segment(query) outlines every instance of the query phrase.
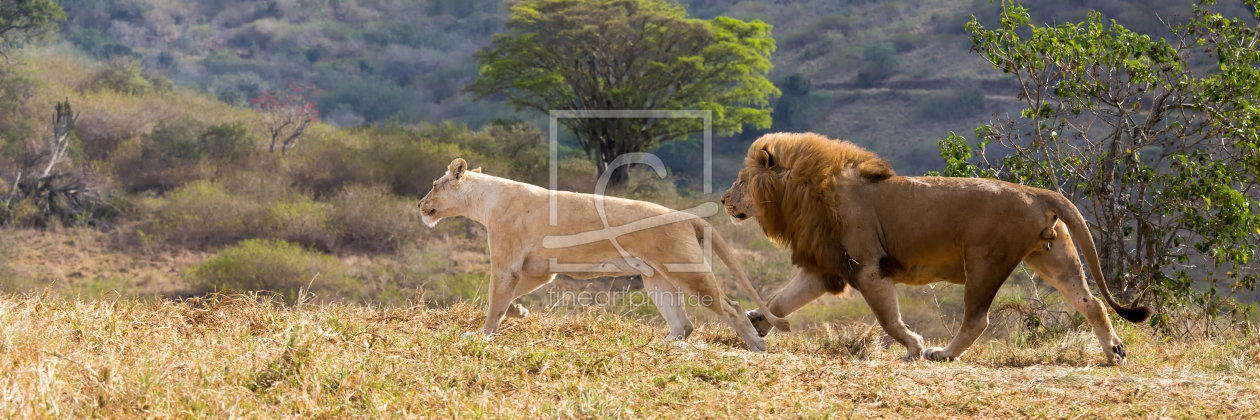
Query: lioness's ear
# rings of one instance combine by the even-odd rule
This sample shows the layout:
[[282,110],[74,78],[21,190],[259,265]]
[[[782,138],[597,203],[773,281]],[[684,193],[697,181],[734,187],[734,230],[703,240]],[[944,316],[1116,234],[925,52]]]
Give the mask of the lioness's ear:
[[477,168],[471,170],[470,172],[481,173],[482,173],[482,171],[481,167],[477,167]]
[[452,161],[448,167],[448,171],[457,180],[462,180],[466,175],[465,171],[467,170],[467,162],[461,158],[457,158]]
[[759,152],[757,160],[765,167],[772,170],[775,166],[774,157],[769,152],[768,148],[764,148]]

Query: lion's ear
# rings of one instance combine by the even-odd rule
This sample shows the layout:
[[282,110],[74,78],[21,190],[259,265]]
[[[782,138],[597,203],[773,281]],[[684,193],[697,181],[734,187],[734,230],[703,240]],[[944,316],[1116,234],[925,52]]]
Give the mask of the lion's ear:
[[864,162],[858,165],[859,174],[865,178],[872,180],[881,180],[889,178],[896,175],[889,162],[883,159],[876,158]]
[[768,148],[764,148],[757,154],[757,161],[767,169],[771,169],[775,168],[775,160],[773,156],[769,152]]
[[448,167],[448,172],[457,180],[462,180],[466,176],[467,162],[461,158],[457,158],[452,161]]
[[482,173],[482,171],[481,167],[477,167],[477,168],[471,170],[470,172],[481,173]]

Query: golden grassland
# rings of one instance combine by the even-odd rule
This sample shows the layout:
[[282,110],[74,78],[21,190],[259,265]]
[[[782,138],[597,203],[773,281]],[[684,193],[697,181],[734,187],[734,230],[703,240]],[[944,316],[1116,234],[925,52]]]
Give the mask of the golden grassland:
[[179,301],[164,299],[116,299],[84,300],[46,295],[0,295],[0,415],[7,417],[461,417],[527,418],[546,417],[677,417],[1108,418],[1242,418],[1260,416],[1260,333],[1243,331],[1226,338],[1188,341],[1160,339],[1143,327],[1117,323],[1131,355],[1128,365],[1106,366],[1091,332],[1077,331],[1042,340],[994,339],[977,344],[961,363],[902,362],[900,345],[889,345],[877,326],[862,324],[821,324],[811,331],[770,336],[768,354],[750,354],[727,326],[706,323],[686,342],[661,343],[666,331],[654,319],[634,319],[601,310],[563,317],[546,313],[508,322],[493,340],[463,339],[459,334],[480,328],[484,311],[473,305],[459,304],[441,310],[420,306],[393,310],[333,304],[279,305],[256,296],[222,295]]

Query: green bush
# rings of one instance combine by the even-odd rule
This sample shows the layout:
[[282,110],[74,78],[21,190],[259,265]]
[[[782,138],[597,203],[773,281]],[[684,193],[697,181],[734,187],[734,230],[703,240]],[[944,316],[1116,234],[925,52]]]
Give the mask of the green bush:
[[166,204],[158,211],[153,226],[145,230],[166,242],[197,246],[212,246],[225,244],[262,235],[259,228],[264,206],[251,198],[234,195],[217,183],[208,181],[197,181],[169,193]]
[[919,42],[916,35],[908,33],[899,33],[892,37],[891,41],[897,53],[902,53],[914,50],[914,49],[918,48]]
[[854,28],[854,18],[851,16],[840,14],[832,14],[823,17],[817,24],[817,29],[821,31],[825,31],[829,30],[833,31],[837,31],[849,36]]
[[342,291],[353,291],[353,280],[346,276],[347,269],[339,259],[310,250],[299,245],[280,240],[252,239],[227,247],[215,256],[188,271],[184,276],[191,284],[214,290],[259,291],[274,291],[290,301],[300,298],[299,291],[310,286],[308,291],[324,297],[343,296]]
[[228,123],[207,127],[199,120],[187,117],[159,120],[153,132],[135,141],[124,144],[113,158],[116,175],[120,182],[128,191],[137,192],[155,190],[160,192],[174,189],[193,181],[215,178],[224,171],[224,167],[242,162],[253,153],[254,140],[246,126],[241,122]]
[[295,199],[279,202],[267,209],[263,217],[264,233],[269,237],[300,244],[324,251],[334,251],[337,247],[337,229],[331,224],[332,207],[329,203],[317,202],[305,196],[299,196]]
[[[116,60],[108,64],[96,73],[90,81],[90,88],[95,89],[108,89],[131,94],[142,95],[159,91],[156,86],[142,73],[143,66],[139,61],[131,58]],[[168,81],[163,86],[171,86]]]
[[863,52],[863,60],[859,70],[858,78],[858,83],[864,86],[872,86],[893,76],[898,72],[898,63],[895,57],[896,52],[891,43],[883,42],[869,45]]
[[382,251],[393,251],[401,245],[415,242],[423,231],[429,230],[422,223],[414,202],[393,195],[383,188],[353,185],[348,187],[332,199],[332,212],[331,221],[336,226],[339,246],[359,250]]

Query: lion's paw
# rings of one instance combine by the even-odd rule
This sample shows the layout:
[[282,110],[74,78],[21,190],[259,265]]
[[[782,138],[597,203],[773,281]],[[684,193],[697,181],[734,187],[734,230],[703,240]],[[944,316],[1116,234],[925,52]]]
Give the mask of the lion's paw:
[[924,356],[927,360],[932,361],[955,361],[956,357],[945,355],[944,348],[936,347],[932,347],[924,350]]

